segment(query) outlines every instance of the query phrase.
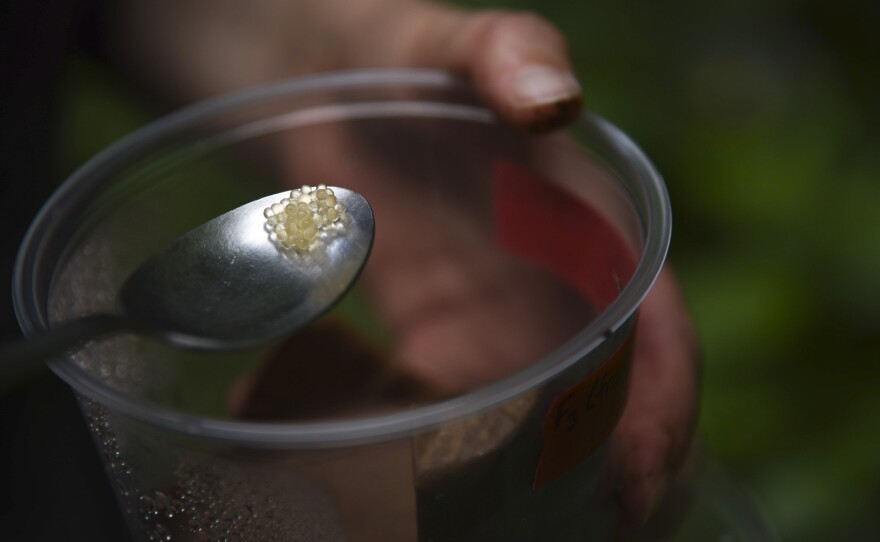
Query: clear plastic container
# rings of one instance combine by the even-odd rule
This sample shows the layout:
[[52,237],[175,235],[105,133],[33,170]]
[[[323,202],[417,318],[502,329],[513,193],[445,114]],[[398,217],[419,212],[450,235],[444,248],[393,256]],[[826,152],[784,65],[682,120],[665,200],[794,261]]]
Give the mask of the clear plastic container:
[[143,337],[125,335],[93,342],[50,365],[77,393],[134,536],[142,540],[452,541],[612,540],[618,519],[610,489],[603,481],[604,446],[625,402],[629,355],[638,307],[662,266],[670,236],[670,207],[663,183],[647,159],[626,136],[595,114],[586,113],[570,131],[534,138],[507,128],[451,75],[431,71],[359,71],[301,78],[239,93],[184,109],[131,134],[84,165],[47,202],[25,238],[15,272],[14,294],[18,317],[27,336],[58,322],[115,307],[117,287],[147,256],[202,221],[285,186],[325,183],[357,189],[371,202],[376,218],[375,248],[359,284],[335,312],[281,343],[246,352],[204,353],[179,350]]

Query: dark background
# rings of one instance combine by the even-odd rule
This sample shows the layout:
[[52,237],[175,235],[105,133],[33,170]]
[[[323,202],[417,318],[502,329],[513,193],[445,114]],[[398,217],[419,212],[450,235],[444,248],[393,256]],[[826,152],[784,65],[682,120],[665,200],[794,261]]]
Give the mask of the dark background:
[[[590,2],[506,1],[503,6],[536,10],[558,25],[568,37],[589,105],[628,132],[648,152],[669,183],[675,219],[671,260],[683,281],[704,346],[705,360],[699,435],[708,454],[742,482],[785,541],[872,540],[880,538],[880,393],[880,149],[880,2],[848,0],[733,1],[699,2],[694,0]],[[102,65],[93,33],[98,11],[86,3],[74,10],[62,1],[24,9],[15,1],[3,7],[0,51],[5,69],[0,120],[0,177],[4,223],[2,279],[8,284],[11,261],[25,224],[55,184],[106,145],[160,114],[135,97],[139,94]],[[98,462],[69,394],[54,377],[46,376],[1,397],[0,540],[119,540],[124,536]],[[6,316],[4,339],[15,332]],[[467,6],[498,6],[490,2],[468,1]]]
[[646,150],[668,182],[675,214],[671,261],[682,278],[704,346],[705,366],[699,433],[709,454],[745,484],[785,541],[880,540],[880,393],[880,193],[880,40],[875,36],[880,20],[880,3],[851,1],[673,1],[649,2],[519,2],[515,5],[535,7],[560,26],[570,39],[589,105],[621,126]]

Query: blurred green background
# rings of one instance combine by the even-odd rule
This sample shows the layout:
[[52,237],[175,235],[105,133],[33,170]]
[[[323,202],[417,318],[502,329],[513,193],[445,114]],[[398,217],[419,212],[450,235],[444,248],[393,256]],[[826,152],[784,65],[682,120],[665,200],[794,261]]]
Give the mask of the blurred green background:
[[682,278],[705,348],[704,382],[699,431],[708,453],[744,483],[785,541],[880,540],[880,363],[880,83],[880,3],[848,1],[677,1],[627,2],[510,2],[542,12],[568,35],[589,106],[616,122],[644,148],[668,181],[675,219],[671,260]]
[[[468,0],[470,6],[524,8],[543,14],[567,34],[589,106],[627,131],[648,152],[668,182],[676,217],[671,260],[683,281],[704,346],[705,360],[699,432],[707,453],[744,484],[785,541],[880,540],[880,365],[880,117],[880,43],[875,34],[880,21],[880,2],[790,0],[774,2],[743,1],[579,2],[557,0],[492,2]],[[65,142],[59,178],[112,141],[155,117],[156,113],[133,99],[122,83],[85,58],[73,64],[66,79]]]

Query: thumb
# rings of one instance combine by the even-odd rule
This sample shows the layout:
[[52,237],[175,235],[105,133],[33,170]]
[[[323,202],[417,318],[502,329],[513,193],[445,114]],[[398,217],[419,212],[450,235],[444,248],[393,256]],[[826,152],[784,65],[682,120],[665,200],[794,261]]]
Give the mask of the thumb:
[[426,3],[422,5],[407,23],[405,43],[396,44],[405,51],[406,64],[442,68],[461,73],[469,77],[482,97],[509,123],[528,130],[543,130],[566,124],[574,119],[581,106],[581,88],[574,75],[568,56],[568,46],[561,32],[544,19],[531,13],[503,11],[468,12],[435,4]]

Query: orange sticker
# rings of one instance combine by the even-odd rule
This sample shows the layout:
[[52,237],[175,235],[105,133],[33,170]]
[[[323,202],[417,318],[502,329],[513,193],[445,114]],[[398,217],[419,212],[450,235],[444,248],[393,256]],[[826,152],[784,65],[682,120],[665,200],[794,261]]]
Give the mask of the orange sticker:
[[626,400],[627,378],[635,327],[633,327],[625,341],[610,359],[595,372],[554,399],[545,417],[543,427],[543,446],[533,484],[536,488],[564,474],[592,454],[609,436],[621,415]]

